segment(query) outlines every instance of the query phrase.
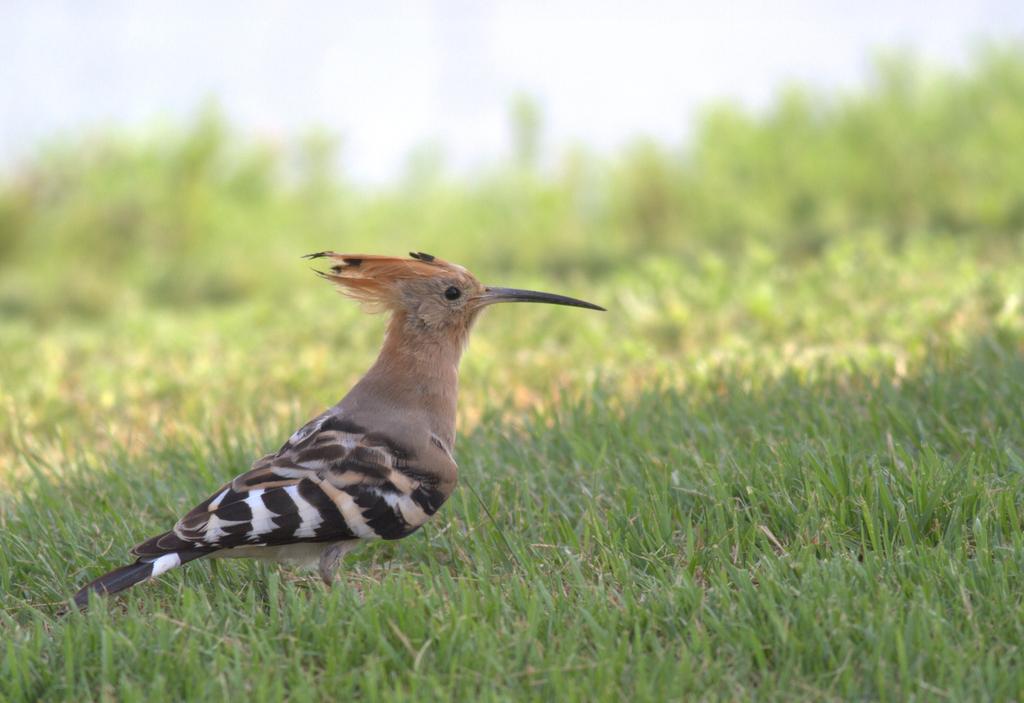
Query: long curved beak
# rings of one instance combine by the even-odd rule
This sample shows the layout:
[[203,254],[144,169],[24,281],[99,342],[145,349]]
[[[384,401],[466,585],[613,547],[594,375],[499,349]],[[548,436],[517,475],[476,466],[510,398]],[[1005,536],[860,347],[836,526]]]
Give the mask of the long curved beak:
[[503,302],[523,302],[544,303],[558,305],[578,307],[601,311],[606,311],[603,307],[581,300],[561,295],[521,289],[494,287],[488,287],[480,298],[481,304],[486,305]]

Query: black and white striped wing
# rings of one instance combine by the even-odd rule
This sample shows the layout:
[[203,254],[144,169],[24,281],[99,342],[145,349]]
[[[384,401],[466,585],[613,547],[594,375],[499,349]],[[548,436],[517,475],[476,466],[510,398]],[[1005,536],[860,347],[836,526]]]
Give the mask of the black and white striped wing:
[[140,556],[154,556],[188,547],[215,550],[252,546],[275,546],[304,542],[334,542],[358,539],[398,539],[413,533],[437,511],[445,498],[429,475],[410,466],[410,452],[386,437],[370,433],[335,416],[326,415],[317,418],[294,434],[278,453],[265,457],[183,517],[172,531],[141,544],[133,551]]

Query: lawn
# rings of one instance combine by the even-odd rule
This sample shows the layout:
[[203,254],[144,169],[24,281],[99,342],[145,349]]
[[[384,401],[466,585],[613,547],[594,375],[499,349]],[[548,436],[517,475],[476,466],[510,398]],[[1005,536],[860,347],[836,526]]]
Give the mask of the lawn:
[[[759,169],[776,163],[761,149],[805,128],[788,99],[763,120],[714,122],[683,162],[651,144],[623,156],[585,188],[571,172],[554,178],[510,168],[471,186],[441,179],[369,194],[311,178],[294,187],[276,182],[254,154],[217,146],[216,121],[201,121],[168,156],[153,141],[108,137],[56,146],[31,162],[0,191],[0,573],[0,700],[388,700],[969,700],[1020,700],[1024,692],[1024,241],[1013,189],[947,173],[950,209],[908,165],[896,200],[807,173],[821,144],[843,145],[880,97],[871,93],[812,121],[819,140],[768,188],[794,195],[785,209],[738,170],[692,156],[721,137]],[[608,313],[538,306],[495,307],[480,320],[461,370],[459,488],[432,523],[405,541],[369,545],[349,556],[331,590],[309,574],[259,564],[199,561],[82,613],[57,614],[78,586],[125,561],[130,546],[171,526],[177,517],[340,397],[372,360],[384,327],[309,273],[299,255],[327,247],[397,254],[420,248],[478,269],[487,283],[551,290],[602,303]],[[999,55],[960,80],[1001,120],[1008,104],[1024,115],[1024,59]],[[904,109],[960,119],[957,85],[945,82],[948,106],[930,93]],[[739,175],[689,199],[660,186],[687,182],[688,172]],[[972,133],[934,158],[973,163],[985,140]],[[836,173],[871,167],[852,146]],[[993,74],[1021,92],[981,91]],[[1006,179],[1020,166],[991,146]],[[862,205],[870,220],[847,218]],[[764,198],[745,202],[740,186]]]

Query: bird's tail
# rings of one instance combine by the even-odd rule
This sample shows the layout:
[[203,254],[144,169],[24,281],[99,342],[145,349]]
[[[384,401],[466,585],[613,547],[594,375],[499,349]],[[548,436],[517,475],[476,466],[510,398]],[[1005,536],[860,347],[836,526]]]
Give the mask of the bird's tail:
[[209,548],[193,548],[176,551],[172,551],[156,556],[146,556],[139,558],[136,562],[113,570],[96,579],[78,591],[74,597],[74,604],[81,609],[87,606],[90,594],[112,595],[125,590],[139,583],[159,576],[169,570],[210,553]]

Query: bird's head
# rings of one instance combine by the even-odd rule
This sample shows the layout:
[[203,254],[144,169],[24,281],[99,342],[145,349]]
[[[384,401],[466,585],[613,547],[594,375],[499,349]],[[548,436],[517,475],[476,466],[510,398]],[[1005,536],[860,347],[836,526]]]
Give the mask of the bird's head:
[[372,255],[344,254],[326,251],[308,255],[309,259],[327,258],[331,265],[328,271],[316,271],[319,275],[335,284],[343,293],[363,303],[372,311],[388,311],[400,316],[407,329],[446,334],[466,333],[482,309],[494,303],[507,302],[535,302],[603,310],[600,306],[570,297],[528,290],[484,286],[464,267],[421,252],[410,253],[410,259]]

